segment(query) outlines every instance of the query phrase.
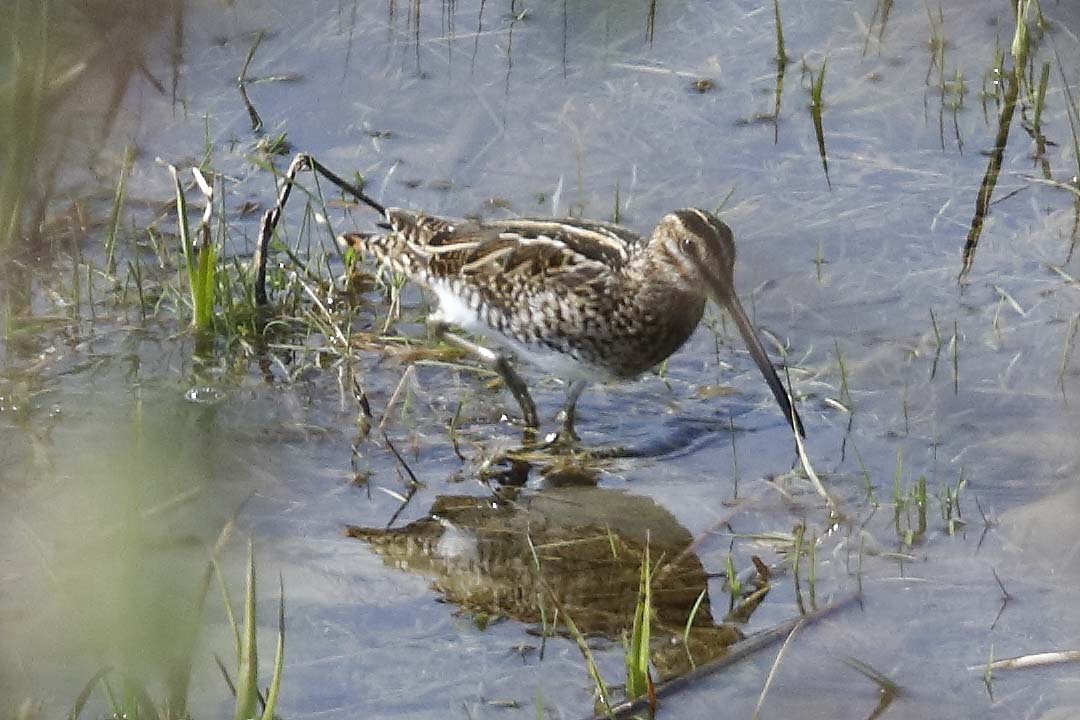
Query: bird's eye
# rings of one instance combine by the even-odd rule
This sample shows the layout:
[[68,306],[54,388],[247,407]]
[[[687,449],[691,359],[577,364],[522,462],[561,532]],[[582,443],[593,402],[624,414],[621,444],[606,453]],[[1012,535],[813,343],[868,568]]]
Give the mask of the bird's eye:
[[680,243],[681,249],[687,252],[691,250],[693,246],[693,239],[687,236],[682,238]]

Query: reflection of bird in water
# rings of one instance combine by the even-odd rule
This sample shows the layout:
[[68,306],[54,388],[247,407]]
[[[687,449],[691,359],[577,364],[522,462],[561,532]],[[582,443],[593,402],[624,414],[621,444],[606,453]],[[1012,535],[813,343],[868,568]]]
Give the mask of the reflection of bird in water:
[[[564,487],[504,500],[465,496],[438,497],[428,517],[396,529],[349,527],[346,534],[367,541],[388,565],[432,577],[434,589],[448,601],[479,616],[505,616],[527,623],[542,623],[542,606],[551,621],[553,608],[548,593],[552,593],[582,633],[617,639],[632,627],[640,580],[640,565],[647,544],[654,565],[652,596],[653,609],[654,663],[665,678],[688,670],[687,650],[680,641],[697,599],[702,597],[690,631],[690,650],[696,663],[717,656],[742,636],[735,626],[714,623],[707,591],[708,576],[697,555],[689,551],[693,539],[671,514],[650,499],[595,487]],[[537,570],[532,547],[540,564]]]
[[530,428],[538,425],[536,410],[527,388],[503,355],[447,332],[449,325],[485,335],[502,347],[571,382],[563,414],[564,432],[572,439],[575,402],[588,381],[630,379],[661,363],[683,345],[698,325],[709,297],[728,310],[789,424],[802,435],[803,425],[734,290],[735,246],[731,229],[712,214],[696,209],[681,209],[664,216],[647,240],[617,225],[573,219],[516,219],[479,222],[450,220],[392,208],[386,209],[361,193],[357,196],[385,214],[386,234],[347,234],[341,239],[353,249],[370,251],[383,263],[429,288],[438,298],[439,308],[432,318],[438,333],[492,367],[512,391]]

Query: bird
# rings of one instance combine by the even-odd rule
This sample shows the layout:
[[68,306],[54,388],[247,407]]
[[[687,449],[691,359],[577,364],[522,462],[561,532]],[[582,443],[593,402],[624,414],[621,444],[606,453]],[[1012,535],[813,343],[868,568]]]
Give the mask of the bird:
[[[729,313],[792,430],[805,438],[803,423],[736,294],[734,280],[736,250],[732,229],[714,214],[697,208],[678,209],[663,216],[648,238],[613,223],[573,218],[522,218],[483,220],[458,220],[400,208],[385,208],[365,196],[364,201],[384,214],[379,233],[351,232],[338,237],[342,244],[373,256],[378,262],[431,290],[439,304],[429,318],[436,335],[458,346],[498,373],[519,404],[526,428],[539,428],[538,414],[527,387],[510,362],[507,352],[569,382],[567,398],[560,415],[567,438],[578,440],[574,426],[576,404],[587,383],[629,380],[655,367],[676,352],[696,330],[710,298]],[[494,348],[480,345],[451,331],[455,328],[486,338]]]
[[[308,153],[298,153],[289,165],[275,205],[263,213],[254,263],[257,302],[266,305],[265,260],[268,246],[300,170],[309,169],[382,215],[378,233],[351,232],[337,237],[344,247],[372,254],[382,264],[429,288],[439,305],[429,319],[436,335],[468,352],[497,373],[518,402],[527,429],[540,427],[535,402],[504,351],[509,351],[570,382],[566,401],[559,415],[564,425],[557,440],[577,441],[574,425],[576,403],[588,382],[632,379],[663,362],[687,342],[702,318],[709,298],[728,311],[793,432],[805,438],[805,428],[789,393],[780,380],[734,289],[735,248],[733,231],[714,214],[693,207],[665,214],[648,238],[616,224],[573,218],[520,218],[496,220],[456,220],[383,205],[363,192],[363,188],[338,176]],[[450,330],[455,327],[490,338],[499,350],[479,345]]]

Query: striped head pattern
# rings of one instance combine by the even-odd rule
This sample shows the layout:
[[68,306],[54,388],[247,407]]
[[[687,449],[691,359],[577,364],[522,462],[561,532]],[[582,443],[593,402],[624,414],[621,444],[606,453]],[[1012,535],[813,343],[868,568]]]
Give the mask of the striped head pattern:
[[666,268],[674,272],[682,282],[694,287],[699,287],[704,284],[715,286],[719,283],[724,293],[734,293],[733,276],[735,257],[735,246],[732,232],[726,224],[710,213],[699,209],[689,208],[674,211],[664,216],[654,231],[652,237],[652,244],[657,247],[659,259]]

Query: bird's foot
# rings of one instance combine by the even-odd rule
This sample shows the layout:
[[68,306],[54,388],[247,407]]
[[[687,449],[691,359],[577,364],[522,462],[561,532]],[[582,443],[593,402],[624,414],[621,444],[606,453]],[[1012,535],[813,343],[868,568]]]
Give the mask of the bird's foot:
[[579,437],[571,426],[564,425],[558,432],[548,435],[542,447],[544,450],[553,454],[574,454],[585,450],[584,445]]
[[560,430],[553,435],[548,437],[548,445],[581,445],[581,439],[576,432],[574,425],[575,414],[573,409],[568,410],[564,408],[556,415],[556,421],[560,423]]

